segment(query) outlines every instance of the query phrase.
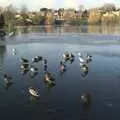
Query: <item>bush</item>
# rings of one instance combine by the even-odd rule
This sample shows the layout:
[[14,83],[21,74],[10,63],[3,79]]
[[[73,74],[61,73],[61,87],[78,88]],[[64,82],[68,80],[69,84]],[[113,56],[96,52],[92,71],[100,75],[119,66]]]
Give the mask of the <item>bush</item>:
[[88,20],[86,19],[74,19],[70,20],[70,23],[68,24],[73,25],[88,25]]

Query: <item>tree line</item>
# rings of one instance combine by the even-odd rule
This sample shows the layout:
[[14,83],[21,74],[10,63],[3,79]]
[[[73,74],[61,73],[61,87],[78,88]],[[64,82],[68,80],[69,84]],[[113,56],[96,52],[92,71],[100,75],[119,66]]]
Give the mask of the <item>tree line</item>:
[[[30,12],[25,5],[22,6],[20,11],[17,11],[17,7],[16,9],[12,4],[3,9],[5,10],[0,10],[0,11],[4,11],[0,13],[0,27],[4,26],[11,27],[9,26],[20,25],[45,25],[62,24],[79,25],[97,24],[120,24],[120,9],[116,8],[115,4],[109,3],[108,4],[104,4],[104,5],[98,8],[85,9],[83,5],[80,5],[78,10],[76,10],[73,8],[67,9],[61,8],[57,10],[46,8],[41,8],[39,12],[38,11]],[[56,21],[57,19],[57,23]]]

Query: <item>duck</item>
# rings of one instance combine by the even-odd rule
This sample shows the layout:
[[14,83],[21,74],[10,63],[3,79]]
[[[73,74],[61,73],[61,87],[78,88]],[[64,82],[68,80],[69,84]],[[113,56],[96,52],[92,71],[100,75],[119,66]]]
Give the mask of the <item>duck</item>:
[[69,53],[69,57],[70,59],[76,57],[71,53]]
[[49,89],[50,89],[56,86],[56,83],[54,82],[49,83],[44,81],[45,87]]
[[90,62],[92,61],[92,55],[89,55],[87,52],[87,61]]
[[44,66],[44,71],[47,71],[48,67],[46,63]]
[[12,84],[11,79],[13,78],[11,77],[6,74],[4,76],[4,80],[3,78],[5,84],[8,85]]
[[0,37],[4,37],[6,34],[6,32],[3,32],[5,31],[0,29]]
[[66,71],[66,66],[61,60],[60,62],[60,72],[62,72]]
[[54,83],[54,79],[51,74],[48,72],[48,71],[44,73],[44,81],[49,84],[53,84]]
[[38,68],[37,68],[33,66],[30,67],[30,72],[34,73],[38,72]]
[[27,73],[29,70],[29,64],[25,63],[27,64],[21,64],[20,68],[21,72],[23,75]]
[[28,63],[30,61],[24,58],[21,58],[21,62],[24,63]]
[[27,64],[22,63],[20,67],[20,69],[24,71],[29,70],[29,64],[25,63]]
[[88,71],[88,66],[85,64],[84,63],[81,67],[82,72],[84,72]]
[[89,105],[91,102],[91,98],[90,94],[85,94],[81,95],[81,102],[84,104]]
[[36,89],[32,87],[29,87],[29,92],[32,96],[36,97],[40,97],[40,95]]
[[67,52],[63,53],[62,57],[65,61],[69,61],[68,60],[72,63],[74,61],[74,57],[75,57],[71,52],[70,54],[67,50]]
[[88,59],[92,58],[92,55],[91,55],[87,53],[87,58],[90,58]]
[[14,48],[12,48],[12,51],[13,55],[16,55],[16,49]]
[[37,56],[34,58],[32,58],[32,62],[34,62],[32,63],[42,61],[43,57],[41,56]]
[[37,68],[33,66],[31,66],[29,70],[29,75],[32,79],[33,78],[38,74],[38,68]]
[[43,59],[43,64],[46,65],[47,63],[47,59]]
[[78,53],[79,58],[78,56],[80,63],[86,63],[86,61],[83,57],[81,53]]
[[79,59],[80,62],[83,63],[90,63],[88,62],[92,61],[92,56],[87,53],[83,55],[84,54],[78,53]]
[[8,36],[11,37],[15,35],[15,32],[13,31],[9,33]]
[[69,55],[68,51],[64,53],[63,52],[62,58],[65,60],[69,60]]

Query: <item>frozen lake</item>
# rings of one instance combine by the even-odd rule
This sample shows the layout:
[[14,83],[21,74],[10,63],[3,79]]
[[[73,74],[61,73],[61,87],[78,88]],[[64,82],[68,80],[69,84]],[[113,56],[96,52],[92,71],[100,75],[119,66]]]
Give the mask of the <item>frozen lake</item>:
[[[37,119],[35,120],[81,120],[119,120],[120,118],[119,109],[120,111],[120,45],[120,37],[118,28],[106,32],[102,30],[96,30],[88,31],[88,28],[85,27],[83,31],[80,32],[81,28],[74,27],[69,28],[63,27],[62,30],[59,27],[52,30],[44,31],[43,28],[37,27],[30,27],[26,28],[19,28],[15,37],[11,38],[6,37],[4,41],[0,40],[0,109],[0,116],[1,120],[15,119],[19,120],[23,119],[24,120],[30,119],[29,120]],[[44,73],[43,67],[42,63],[36,63],[34,64],[39,70],[37,75],[33,78],[29,77],[29,73],[22,75],[20,69],[20,58],[22,57],[26,58],[31,61],[31,59],[38,55],[42,56],[48,60],[48,71],[53,75],[55,79],[56,85],[52,87],[45,84],[43,79]],[[88,53],[92,55],[92,60],[89,64],[88,70],[88,74],[84,76],[82,74],[78,57],[78,52],[84,53]],[[60,75],[59,66],[62,54],[67,51],[72,52],[75,56],[73,63],[68,62],[66,63],[67,69],[64,74]],[[41,96],[38,100],[31,98],[28,92],[28,89],[30,86],[35,87],[39,92]],[[3,75],[8,73],[12,78],[12,85],[7,89],[3,81]],[[81,99],[81,95],[88,94],[91,96],[91,104],[88,106],[82,104]],[[16,49],[16,54],[13,54],[12,48]]]

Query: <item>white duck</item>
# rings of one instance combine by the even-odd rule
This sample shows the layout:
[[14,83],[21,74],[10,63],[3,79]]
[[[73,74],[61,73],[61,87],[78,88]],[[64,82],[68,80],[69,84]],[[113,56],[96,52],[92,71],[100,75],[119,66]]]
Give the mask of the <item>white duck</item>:
[[83,60],[83,57],[81,53],[78,53],[80,63],[82,63],[86,62],[84,58]]

